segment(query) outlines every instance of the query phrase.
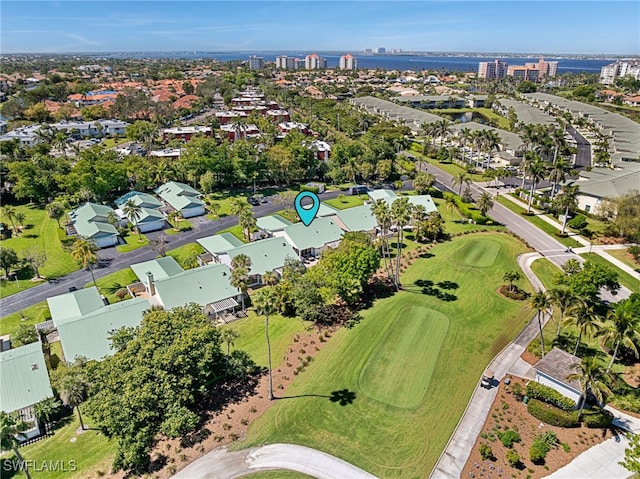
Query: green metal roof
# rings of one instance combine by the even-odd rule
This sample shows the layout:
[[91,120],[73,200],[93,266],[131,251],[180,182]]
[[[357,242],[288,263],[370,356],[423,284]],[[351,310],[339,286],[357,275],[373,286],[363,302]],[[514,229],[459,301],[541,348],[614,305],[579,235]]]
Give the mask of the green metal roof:
[[204,202],[200,199],[201,193],[186,184],[171,181],[164,184],[159,187],[155,191],[159,196],[176,210],[181,210],[189,208],[200,207],[204,205]]
[[74,226],[78,235],[90,239],[94,239],[99,237],[112,236],[116,236],[119,234],[116,228],[112,225],[108,223],[96,222],[92,221],[86,222],[79,220],[74,225]]
[[231,233],[224,233],[195,240],[207,251],[212,254],[219,254],[226,253],[237,247],[242,246],[244,243]]
[[155,282],[156,291],[166,309],[171,309],[193,302],[205,307],[207,304],[229,298],[235,298],[240,292],[230,284],[231,274],[229,267],[224,264],[213,264],[187,270],[176,275]]
[[243,245],[234,249],[229,252],[231,259],[240,254],[244,254],[250,258],[252,262],[250,270],[250,274],[258,274],[262,275],[267,272],[283,267],[287,257],[294,259],[299,257],[288,242],[283,237],[274,237]]
[[87,203],[68,214],[73,222],[78,235],[87,238],[93,239],[106,236],[116,236],[119,234],[117,230],[112,224],[108,223],[107,219],[110,213],[115,213],[111,207],[93,203]]
[[265,216],[257,219],[256,223],[258,228],[262,230],[270,232],[277,231],[281,231],[287,226],[293,224],[288,220],[279,215],[275,214],[273,215]]
[[109,214],[114,211],[111,207],[94,203],[88,202],[70,213],[73,220],[86,222],[89,221],[106,221]]
[[285,236],[294,247],[300,251],[307,249],[314,248],[318,249],[329,243],[340,241],[343,233],[342,229],[330,218],[316,218],[308,227],[301,223],[294,224],[287,227],[284,231]]
[[425,207],[426,213],[437,212],[437,208],[430,195],[418,195],[414,196],[409,196],[409,203],[413,205],[421,205]]
[[371,205],[364,205],[356,207],[342,210],[337,213],[339,219],[349,231],[370,231],[378,226],[377,220],[371,211]]
[[0,410],[4,411],[9,413],[32,405],[48,397],[53,397],[53,395],[40,341],[6,351],[0,353],[0,382],[2,386],[0,390]]
[[157,209],[162,207],[162,203],[158,199],[151,195],[147,193],[138,193],[130,198],[136,205],[141,206],[146,208],[150,208]]
[[337,213],[338,209],[321,202],[317,213],[316,216],[318,218],[324,217],[331,216],[335,215]]
[[167,256],[145,262],[131,265],[130,267],[139,280],[146,283],[147,279],[147,273],[152,273],[154,281],[164,279],[178,274],[183,272],[183,269],[172,256]]
[[71,320],[65,322],[57,327],[66,361],[74,361],[79,355],[91,359],[99,360],[105,356],[113,354],[108,336],[113,331],[125,327],[135,327],[140,324],[144,311],[150,309],[149,302],[145,299],[138,298],[112,304]]
[[159,210],[145,207],[142,207],[141,210],[140,218],[138,219],[138,223],[151,222],[160,220],[164,220],[164,216]]
[[379,190],[374,190],[370,191],[367,193],[370,198],[374,201],[376,201],[379,199],[385,199],[391,198],[396,199],[397,197],[396,193],[391,190],[387,189],[377,189]]
[[104,304],[96,287],[92,287],[79,290],[48,298],[47,301],[52,319],[56,327],[70,319],[81,316],[101,308]]

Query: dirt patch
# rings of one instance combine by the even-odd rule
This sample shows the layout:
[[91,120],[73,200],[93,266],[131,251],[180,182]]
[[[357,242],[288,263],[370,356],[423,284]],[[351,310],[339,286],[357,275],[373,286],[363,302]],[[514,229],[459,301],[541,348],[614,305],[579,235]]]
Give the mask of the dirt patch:
[[626,242],[624,238],[616,237],[601,236],[596,238],[596,243],[599,244],[607,245],[616,244],[623,244]]
[[640,387],[640,362],[628,368],[623,375],[623,379],[624,379],[626,383],[635,388]]
[[533,366],[534,365],[541,359],[527,350],[526,350],[522,353],[521,357],[522,359]]
[[503,285],[498,288],[497,293],[501,295],[506,298],[521,301],[527,299],[528,295],[525,291],[521,290],[514,286],[513,290],[511,292],[509,285]]
[[[566,429],[543,424],[527,412],[527,407],[514,395],[508,389],[518,382],[524,390],[525,381],[518,378],[511,378],[511,386],[506,386],[501,382],[496,399],[492,405],[490,413],[474,446],[462,473],[462,478],[528,478],[535,479],[544,477],[566,465],[582,452],[612,436],[609,430],[582,428]],[[544,464],[534,464],[529,457],[529,449],[535,437],[548,431],[556,432],[559,442],[558,446],[550,450],[546,457]],[[507,449],[497,436],[497,432],[503,432],[507,430],[517,431],[521,441],[513,444],[512,449],[518,453],[521,463],[518,467],[512,467],[506,459]],[[480,444],[488,444],[494,456],[493,460],[483,460],[479,452]]]

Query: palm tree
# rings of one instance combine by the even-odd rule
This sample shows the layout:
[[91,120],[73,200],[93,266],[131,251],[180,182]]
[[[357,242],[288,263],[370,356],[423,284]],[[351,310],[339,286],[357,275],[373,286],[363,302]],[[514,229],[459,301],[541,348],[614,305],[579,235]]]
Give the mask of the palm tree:
[[444,139],[447,135],[451,133],[451,120],[443,119],[438,121],[434,124],[433,131],[440,139],[440,148],[444,147],[443,146]]
[[462,188],[465,184],[466,185],[468,186],[471,182],[471,178],[467,172],[460,170],[452,179],[452,184],[455,186],[459,186],[459,195],[461,195]]
[[[22,420],[17,413],[9,414],[3,411],[0,411],[0,445],[2,450],[7,450],[11,449],[13,451],[21,466],[24,465],[24,461],[18,449],[19,441],[19,436],[24,432],[30,429],[30,425]],[[31,479],[31,477],[27,465],[21,469],[23,469],[27,479]]]
[[239,254],[233,258],[231,264],[232,268],[231,285],[237,288],[241,291],[241,301],[243,312],[245,308],[244,297],[248,289],[249,273],[252,263],[250,258],[244,254]]
[[600,318],[594,306],[581,299],[573,306],[569,309],[568,314],[563,323],[576,326],[579,331],[579,335],[577,339],[573,354],[576,355],[580,344],[581,339],[584,334],[589,334],[597,330]]
[[91,266],[97,262],[97,247],[93,241],[83,238],[78,238],[73,244],[71,252],[72,257],[78,262],[80,263],[83,269],[89,269],[95,286],[98,287]]
[[582,359],[580,363],[576,365],[576,372],[567,377],[568,380],[579,380],[582,394],[582,400],[578,415],[579,420],[581,420],[588,393],[593,395],[600,404],[604,402],[607,395],[611,394],[611,391],[605,382],[609,380],[609,375],[598,362],[596,356],[589,356]]
[[480,155],[484,144],[484,140],[485,130],[477,130],[472,133],[472,137],[471,137],[473,144],[477,150],[476,163],[476,167],[478,167]]
[[569,186],[571,185],[565,185],[560,193],[556,199],[556,203],[559,208],[564,208],[565,211],[564,216],[562,228],[562,234],[564,234],[566,230],[566,225],[568,220],[568,216],[571,210],[576,209],[578,205],[577,197],[579,193],[579,186],[577,185]]
[[456,199],[454,195],[449,193],[445,193],[444,195],[445,203],[445,208],[449,210],[451,213],[451,221],[453,221],[453,216],[454,212],[457,208],[457,206]]
[[272,286],[276,284],[278,280],[278,278],[277,274],[273,271],[266,271],[262,276],[262,283],[267,286]]
[[271,352],[269,333],[269,316],[277,311],[278,302],[278,298],[274,288],[270,287],[265,287],[255,293],[252,298],[257,313],[265,316],[265,335],[267,344],[268,356],[269,391],[269,399],[274,400],[272,377]]
[[527,212],[531,212],[531,206],[533,199],[534,192],[536,188],[538,183],[545,178],[546,169],[546,165],[544,161],[537,155],[535,155],[534,159],[529,165],[528,171],[532,181],[528,202]]
[[15,224],[15,219],[16,211],[14,207],[9,205],[2,207],[2,214],[11,222],[13,229],[17,236],[18,232],[18,231]]
[[44,426],[45,432],[48,428],[49,423],[51,419],[59,410],[61,405],[60,401],[59,401],[52,397],[49,397],[39,402],[34,405],[34,413],[39,424]]
[[[371,206],[371,210],[380,228],[382,256],[383,256],[384,263],[389,279],[393,276],[391,272],[392,271],[389,245],[388,238],[388,232],[391,227],[392,222],[391,213],[388,203],[382,199],[377,199]],[[389,261],[387,264],[387,257]]]
[[239,333],[235,330],[231,328],[222,329],[220,336],[222,341],[226,343],[227,347],[226,354],[226,359],[225,372],[228,370],[230,351],[231,346],[235,343],[235,340],[239,337]]
[[84,401],[87,390],[87,385],[82,376],[82,375],[76,372],[70,372],[64,375],[57,386],[58,392],[63,404],[72,408],[76,408],[81,426],[84,431],[86,428],[84,424],[80,409],[80,404]]
[[142,242],[141,234],[140,230],[138,226],[138,222],[142,216],[142,207],[134,202],[133,199],[130,198],[123,207],[123,212],[128,219],[133,223],[138,234],[139,242]]
[[491,154],[494,149],[498,149],[500,145],[502,140],[498,133],[492,130],[486,130],[483,136],[483,149],[489,154],[489,158],[491,158]]
[[244,212],[251,209],[250,205],[245,201],[241,198],[235,198],[230,202],[231,210],[231,214],[238,217]]
[[459,129],[457,137],[462,149],[463,162],[466,158],[465,157],[465,146],[468,141],[472,139],[472,131],[468,128],[464,127],[466,128]]
[[540,340],[541,346],[541,354],[543,358],[545,354],[544,340],[543,335],[542,320],[541,316],[545,313],[546,315],[551,304],[550,299],[547,293],[543,291],[539,291],[532,296],[530,300],[531,305],[537,312],[537,319],[539,327]]
[[519,271],[513,270],[512,271],[508,271],[504,273],[503,278],[503,280],[509,282],[509,291],[512,292],[513,290],[514,283],[515,283],[522,279],[522,275]]
[[553,200],[555,197],[558,183],[566,181],[566,172],[570,167],[569,162],[563,157],[559,157],[553,164],[549,173],[549,180],[553,182],[551,193],[551,199]]
[[476,203],[478,208],[484,217],[485,217],[490,209],[494,206],[494,202],[491,194],[487,192],[483,192],[478,199]]
[[614,351],[606,372],[609,373],[617,357],[620,344],[633,351],[636,358],[638,358],[639,352],[636,343],[640,344],[640,319],[634,312],[628,299],[617,304],[615,309],[609,311],[606,317],[608,321],[595,335],[602,336],[604,343],[611,342],[615,344]]
[[255,228],[256,224],[256,220],[251,209],[243,210],[238,219],[239,224],[247,240],[250,241],[251,239],[251,231]]
[[400,267],[402,252],[402,245],[404,233],[404,227],[409,224],[411,217],[412,206],[409,202],[409,197],[397,198],[392,204],[391,211],[391,216],[397,230],[397,243],[396,266],[396,272],[395,276],[396,286],[399,290],[400,284]]
[[59,228],[60,228],[60,221],[64,216],[65,212],[64,208],[62,204],[58,202],[53,202],[48,204],[46,208],[49,218],[55,219]]
[[576,304],[577,299],[573,292],[569,289],[563,288],[556,288],[549,291],[549,295],[552,305],[557,308],[560,313],[560,316],[558,320],[558,324],[556,336],[560,336],[562,323],[563,324],[566,311]]

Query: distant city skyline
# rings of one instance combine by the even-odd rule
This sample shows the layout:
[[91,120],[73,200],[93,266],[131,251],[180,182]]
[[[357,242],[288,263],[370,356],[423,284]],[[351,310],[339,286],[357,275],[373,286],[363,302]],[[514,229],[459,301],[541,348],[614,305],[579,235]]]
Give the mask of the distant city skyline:
[[2,1],[0,53],[43,53],[169,51],[289,51],[294,50],[359,52],[380,47],[390,50],[442,52],[475,52],[636,55],[640,55],[640,1],[551,1],[519,2],[451,1],[447,2],[413,1],[400,2],[372,1],[319,2],[315,1],[245,1],[229,2],[207,1],[60,1],[54,2]]

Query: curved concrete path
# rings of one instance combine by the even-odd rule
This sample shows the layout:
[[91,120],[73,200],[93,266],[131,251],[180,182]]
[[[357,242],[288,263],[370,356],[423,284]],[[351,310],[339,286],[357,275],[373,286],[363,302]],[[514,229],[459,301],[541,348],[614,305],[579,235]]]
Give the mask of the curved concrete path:
[[238,451],[228,452],[226,448],[214,450],[189,465],[172,477],[176,479],[231,479],[240,477],[260,471],[273,470],[293,470],[320,479],[376,479],[376,477],[359,468],[331,455],[303,446],[288,444],[274,444],[265,446]]

